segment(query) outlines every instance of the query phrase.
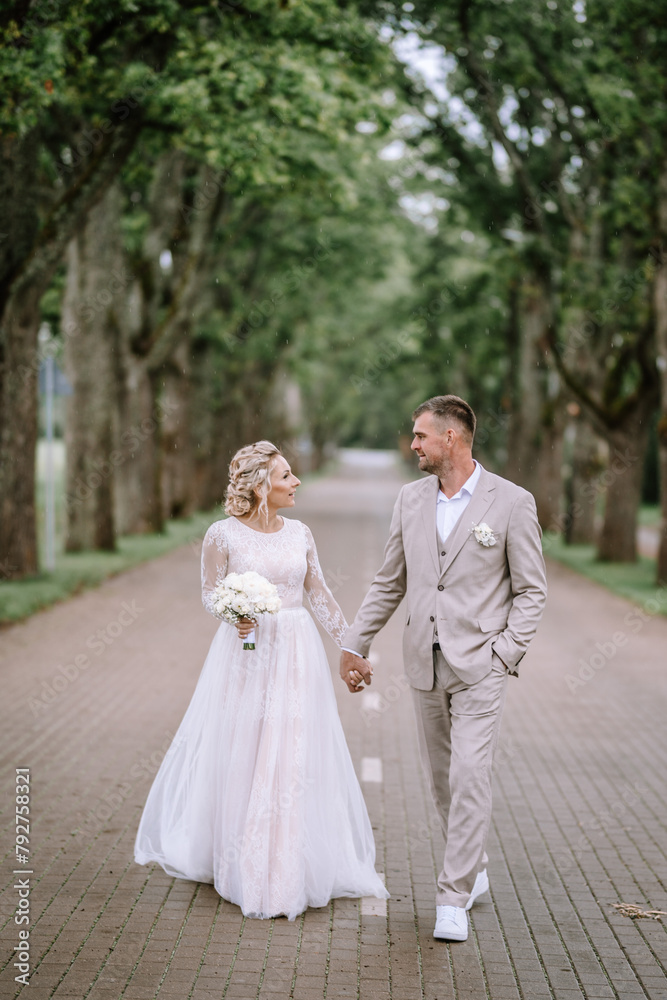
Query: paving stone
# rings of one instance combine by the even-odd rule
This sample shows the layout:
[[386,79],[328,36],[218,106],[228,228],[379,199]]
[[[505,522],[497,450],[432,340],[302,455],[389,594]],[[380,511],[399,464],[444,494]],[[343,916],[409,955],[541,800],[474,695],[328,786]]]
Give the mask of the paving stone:
[[[33,780],[31,975],[28,1000],[156,1000],[199,1000],[256,1000],[263,997],[342,1000],[667,1000],[667,936],[661,923],[623,919],[611,906],[618,900],[667,910],[660,874],[665,869],[667,683],[664,672],[667,620],[652,616],[630,634],[629,604],[553,563],[549,565],[549,602],[538,637],[522,663],[520,679],[510,678],[494,785],[495,803],[489,847],[491,890],[471,911],[473,931],[467,942],[449,945],[433,940],[436,883],[444,842],[419,766],[411,699],[404,691],[400,654],[403,617],[400,611],[374,642],[373,703],[349,695],[337,678],[336,650],[326,637],[342,720],[358,775],[364,759],[381,761],[381,781],[363,784],[377,848],[377,863],[391,893],[386,915],[360,914],[359,900],[341,899],[293,921],[244,921],[237,907],[219,898],[213,886],[172,879],[157,866],[136,866],[131,855],[138,821],[155,769],[141,765],[167,748],[188,703],[217,624],[200,608],[198,551],[188,545],[0,633],[0,668],[3,681],[3,803],[14,780],[14,766],[30,766]],[[337,581],[336,594],[350,620],[382,556],[394,499],[402,481],[398,470],[344,468],[301,487],[296,512],[314,531],[324,572]],[[90,633],[112,620],[126,600],[136,600],[143,614],[84,672],[35,717],[27,699],[83,649]],[[19,998],[11,965],[17,930],[10,919],[0,934],[0,995]],[[588,680],[573,684],[582,665],[623,626],[629,641]],[[13,877],[6,868],[1,889],[5,916],[14,912]]]

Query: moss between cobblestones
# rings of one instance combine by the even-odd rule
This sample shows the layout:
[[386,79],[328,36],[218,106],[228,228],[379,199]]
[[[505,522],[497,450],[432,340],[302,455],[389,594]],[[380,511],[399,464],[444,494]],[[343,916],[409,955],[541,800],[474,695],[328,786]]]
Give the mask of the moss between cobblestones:
[[35,576],[20,581],[0,582],[0,626],[23,619],[40,609],[67,598],[81,591],[97,586],[105,579],[164,554],[182,545],[190,543],[199,547],[209,525],[221,516],[220,506],[208,512],[199,512],[189,518],[173,520],[166,523],[164,533],[124,536],[119,539],[116,553],[99,551],[61,554],[57,557],[56,569],[51,572],[44,571]]
[[644,607],[652,613],[667,615],[667,588],[656,586],[656,560],[644,557],[640,557],[636,564],[597,562],[595,546],[589,545],[566,545],[561,536],[550,533],[546,533],[543,539],[543,549],[546,556],[554,559],[601,585],[616,594]]

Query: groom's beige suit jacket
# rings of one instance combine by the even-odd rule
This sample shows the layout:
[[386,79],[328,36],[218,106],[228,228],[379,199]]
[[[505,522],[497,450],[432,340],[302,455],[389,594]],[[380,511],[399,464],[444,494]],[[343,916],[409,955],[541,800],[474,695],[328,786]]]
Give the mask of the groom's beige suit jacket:
[[[440,540],[435,520],[439,481],[435,474],[403,486],[396,502],[383,563],[341,644],[367,657],[373,638],[405,597],[406,604],[403,650],[405,671],[412,687],[430,691],[434,683],[434,643],[439,642],[445,660],[465,683],[474,684],[491,670],[494,651],[512,673],[518,673],[518,665],[535,634],[546,600],[546,575],[534,498],[528,491],[483,469],[471,498],[445,543]],[[473,528],[485,522],[493,531],[497,543],[487,547],[477,540]]]

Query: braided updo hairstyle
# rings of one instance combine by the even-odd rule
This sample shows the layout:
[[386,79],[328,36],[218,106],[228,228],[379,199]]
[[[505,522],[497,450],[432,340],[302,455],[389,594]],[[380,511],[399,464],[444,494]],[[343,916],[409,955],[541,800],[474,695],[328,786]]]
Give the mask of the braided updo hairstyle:
[[268,518],[267,496],[270,490],[270,476],[275,460],[282,453],[271,441],[263,440],[241,448],[233,457],[229,467],[229,482],[225,496],[224,510],[228,515],[239,516],[249,513],[257,509]]

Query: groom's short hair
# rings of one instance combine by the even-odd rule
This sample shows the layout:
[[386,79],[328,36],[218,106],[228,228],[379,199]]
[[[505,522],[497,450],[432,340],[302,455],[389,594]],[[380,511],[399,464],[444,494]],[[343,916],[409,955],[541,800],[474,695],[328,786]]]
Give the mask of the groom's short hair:
[[452,394],[433,397],[420,404],[414,411],[412,415],[413,422],[423,413],[429,412],[441,420],[443,424],[448,425],[453,422],[460,426],[472,447],[476,426],[476,417],[470,405],[464,400]]

